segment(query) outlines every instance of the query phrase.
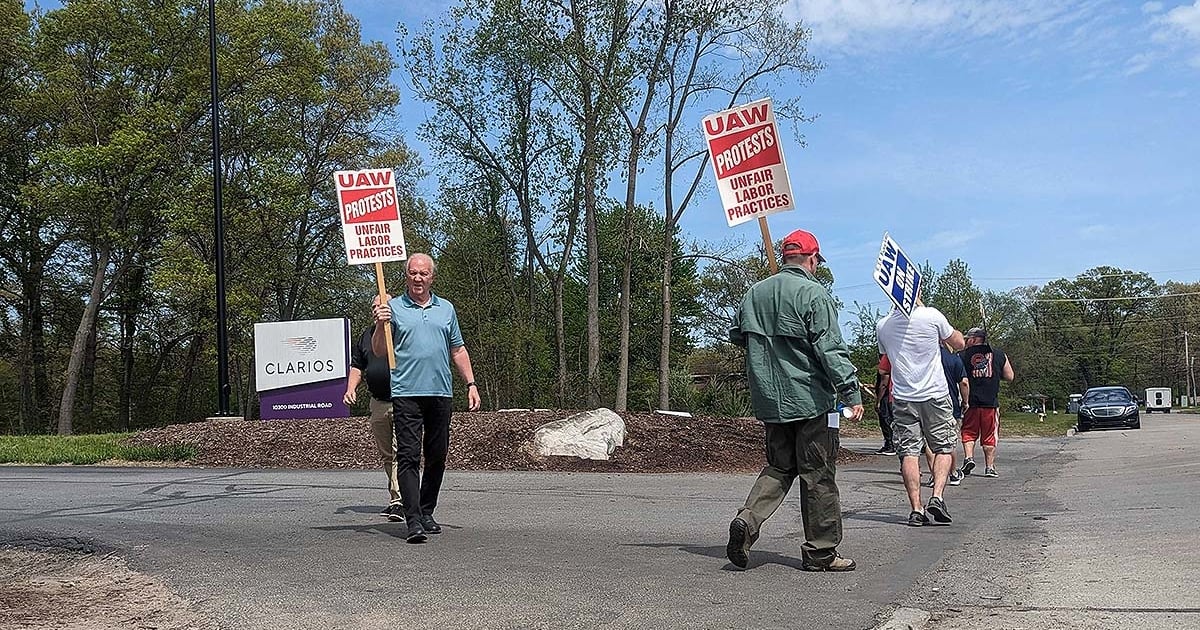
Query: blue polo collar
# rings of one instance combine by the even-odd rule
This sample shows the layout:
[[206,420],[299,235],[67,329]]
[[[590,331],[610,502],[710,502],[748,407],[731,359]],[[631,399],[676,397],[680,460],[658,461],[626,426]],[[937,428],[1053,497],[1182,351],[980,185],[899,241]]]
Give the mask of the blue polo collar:
[[431,293],[431,300],[427,305],[423,306],[418,304],[410,298],[406,291],[400,297],[402,304],[407,308],[429,308],[440,305],[440,300],[436,294]]

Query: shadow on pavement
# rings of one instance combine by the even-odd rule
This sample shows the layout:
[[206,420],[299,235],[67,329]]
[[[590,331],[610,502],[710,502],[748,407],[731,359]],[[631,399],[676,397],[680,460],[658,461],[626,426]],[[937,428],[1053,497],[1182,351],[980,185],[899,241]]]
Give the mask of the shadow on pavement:
[[312,529],[320,531],[335,533],[344,532],[352,532],[370,534],[384,534],[402,540],[406,538],[407,530],[403,523],[379,523],[356,525],[332,526],[325,526],[313,527]]
[[[639,543],[626,546],[668,549],[673,548],[691,554],[717,559],[726,560],[725,546],[711,546],[685,545],[677,543]],[[789,557],[770,551],[753,551],[750,555],[750,560],[747,570],[766,564],[775,564],[798,569],[802,568],[802,559],[798,557]],[[721,569],[725,571],[740,571],[734,564],[727,562]]]
[[372,505],[351,505],[337,508],[334,513],[339,515],[348,513],[361,514],[380,514],[386,506]]
[[843,520],[849,520],[868,521],[896,525],[900,525],[907,526],[906,518],[907,513],[903,517],[894,512],[864,511],[847,510],[843,512]]

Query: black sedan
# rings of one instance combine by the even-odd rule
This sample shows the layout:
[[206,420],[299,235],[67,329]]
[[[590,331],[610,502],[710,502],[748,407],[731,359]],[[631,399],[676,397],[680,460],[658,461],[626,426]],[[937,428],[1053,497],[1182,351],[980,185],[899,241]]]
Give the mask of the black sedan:
[[1083,432],[1101,428],[1113,428],[1140,429],[1140,420],[1137,402],[1126,387],[1098,387],[1087,390],[1082,398],[1077,418],[1077,432]]

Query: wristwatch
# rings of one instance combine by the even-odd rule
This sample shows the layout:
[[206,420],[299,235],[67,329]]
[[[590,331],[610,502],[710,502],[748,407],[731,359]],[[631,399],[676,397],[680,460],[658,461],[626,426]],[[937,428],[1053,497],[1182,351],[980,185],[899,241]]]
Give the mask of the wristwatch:
[[465,385],[469,388],[472,387],[477,387],[477,386],[476,382],[472,381],[470,382],[469,382]]

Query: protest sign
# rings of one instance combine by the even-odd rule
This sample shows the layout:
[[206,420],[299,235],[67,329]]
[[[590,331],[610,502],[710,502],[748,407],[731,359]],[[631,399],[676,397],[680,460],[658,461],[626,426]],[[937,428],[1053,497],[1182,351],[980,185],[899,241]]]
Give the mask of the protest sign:
[[758,218],[791,209],[795,207],[771,100],[764,99],[710,115],[703,119],[703,127],[727,222],[730,227]]
[[335,173],[339,214],[342,224],[348,262],[353,265],[380,262],[401,261],[407,258],[402,226],[398,208],[398,198],[392,169],[367,169],[358,171],[339,171]]
[[[374,263],[380,303],[387,301],[382,263],[407,260],[407,255],[398,205],[398,196],[392,169],[365,169],[356,171],[339,171],[334,174],[339,212],[349,264],[361,264]],[[385,327],[388,349],[394,348],[390,327]],[[394,350],[388,350],[389,367],[395,368]]]
[[914,307],[920,304],[919,295],[922,279],[919,269],[905,254],[889,234],[884,233],[879,255],[876,262],[874,275],[876,283],[882,288],[898,309],[906,315],[910,315]]

